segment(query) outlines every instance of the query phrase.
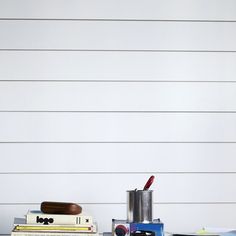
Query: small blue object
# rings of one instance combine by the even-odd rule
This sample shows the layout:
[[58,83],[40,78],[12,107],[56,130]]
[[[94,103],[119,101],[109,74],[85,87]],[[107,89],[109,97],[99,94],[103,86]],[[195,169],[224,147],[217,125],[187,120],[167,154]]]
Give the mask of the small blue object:
[[[160,222],[156,223],[130,223],[130,235],[134,235],[138,236],[138,235],[142,236],[144,235],[148,235],[147,232],[150,232],[149,236],[164,236],[164,224]],[[143,234],[143,232],[146,232],[146,234]]]

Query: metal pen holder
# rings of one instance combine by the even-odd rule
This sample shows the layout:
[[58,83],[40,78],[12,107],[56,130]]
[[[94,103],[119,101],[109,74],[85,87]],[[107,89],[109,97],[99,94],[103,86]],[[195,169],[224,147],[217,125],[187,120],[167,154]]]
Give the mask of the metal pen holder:
[[129,190],[131,191],[127,191],[127,221],[131,223],[131,222],[140,223],[151,223],[153,219],[152,218],[153,199],[152,195],[153,191],[151,190]]

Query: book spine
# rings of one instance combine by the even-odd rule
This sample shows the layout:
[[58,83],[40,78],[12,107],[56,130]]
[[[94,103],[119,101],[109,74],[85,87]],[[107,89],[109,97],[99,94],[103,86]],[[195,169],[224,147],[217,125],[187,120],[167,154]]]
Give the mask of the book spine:
[[30,213],[26,215],[26,223],[28,224],[47,225],[53,225],[53,224],[57,225],[61,225],[61,224],[66,225],[70,225],[83,224],[81,225],[88,224],[92,224],[92,218],[91,216],[79,215],[61,215],[45,214],[41,213],[37,214],[30,214]]
[[16,225],[14,229],[14,231],[50,231],[69,232],[82,232],[84,233],[97,232],[97,228],[96,224],[86,225],[38,225],[26,224],[24,225]]

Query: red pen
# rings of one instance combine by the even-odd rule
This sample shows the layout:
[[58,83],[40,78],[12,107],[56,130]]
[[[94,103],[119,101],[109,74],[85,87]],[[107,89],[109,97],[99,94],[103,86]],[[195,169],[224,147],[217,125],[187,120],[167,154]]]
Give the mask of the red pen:
[[148,180],[145,185],[143,189],[144,190],[148,190],[152,184],[154,180],[155,176],[152,175]]

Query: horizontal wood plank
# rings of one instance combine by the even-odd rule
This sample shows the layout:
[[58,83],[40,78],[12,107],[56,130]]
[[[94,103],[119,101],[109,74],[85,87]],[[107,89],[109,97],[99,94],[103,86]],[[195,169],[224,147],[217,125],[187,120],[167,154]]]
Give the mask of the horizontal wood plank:
[[199,22],[119,22],[69,21],[9,21],[0,21],[0,29],[2,33],[0,40],[0,49],[48,49],[83,50],[197,50],[236,51],[236,30],[235,23],[219,23],[207,22],[208,23]]
[[[126,190],[138,189],[142,189],[150,174],[136,174],[132,173],[128,174],[99,174],[85,173],[77,174],[73,173],[63,174],[40,174],[35,173],[31,174],[2,174],[0,181],[2,192],[0,198],[0,202],[7,203],[38,203],[43,199],[61,201],[68,198],[71,201],[78,201],[82,203],[126,203]],[[221,174],[217,173],[205,174],[187,174],[183,173],[175,174],[157,174],[155,182],[150,189],[155,191],[153,198],[155,203],[235,203],[236,186],[228,184],[236,180],[236,173]],[[113,164],[125,165],[127,163],[122,163],[118,162]],[[154,164],[157,171],[158,173],[158,164]],[[12,187],[17,184],[17,188]],[[93,165],[96,165],[95,160]],[[150,165],[152,163],[146,163]]]
[[236,142],[236,130],[235,119],[236,114],[186,114],[182,113],[172,114],[158,114],[154,113],[142,114],[130,113],[126,114],[122,113],[34,113],[23,113],[25,112],[13,113],[0,113],[0,142]]
[[173,1],[169,0],[149,0],[148,2],[143,0],[120,0],[119,2],[113,1],[101,0],[98,2],[90,0],[42,0],[38,2],[27,0],[23,0],[20,2],[16,0],[1,0],[0,15],[1,18],[33,18],[37,19],[39,18],[80,19],[84,19],[88,18],[93,19],[149,19],[166,20],[166,19],[175,20],[236,20],[236,15],[234,10],[236,6],[235,1],[231,0],[220,1],[220,0],[178,0]]
[[96,111],[188,111],[236,111],[236,100],[232,99],[236,93],[236,83],[176,83],[172,82],[166,83],[142,83],[138,82],[134,83],[125,83],[121,82],[107,83],[75,83],[67,82],[59,83],[43,82],[39,83],[31,82],[24,83],[20,82],[8,83],[10,82],[0,82],[0,110],[4,111]]
[[89,172],[123,173],[127,172],[131,173],[156,172],[187,172],[236,172],[236,143],[223,143],[219,144],[211,143],[144,143],[140,144],[134,143],[45,143],[0,143],[0,154],[2,162],[0,166],[0,173],[55,173],[59,172],[64,173],[84,173]]
[[[154,213],[154,218],[160,218],[164,224],[164,228],[166,232],[195,232],[206,226],[228,228],[235,228],[236,206],[235,204],[155,204],[153,209]],[[83,210],[93,216],[93,217],[98,223],[99,232],[111,232],[112,219],[126,219],[126,204],[119,205],[111,204],[82,204]],[[14,217],[23,217],[29,209],[39,209],[39,205],[16,205],[0,205],[0,214],[1,220],[0,225],[2,233],[9,234],[13,226]],[[224,216],[224,220],[222,220],[222,215]]]
[[236,76],[236,54],[234,53],[180,52],[112,52],[108,51],[106,52],[60,51],[0,51],[0,62],[1,66],[0,75],[1,80],[54,80],[97,81],[101,80],[108,81],[118,80],[123,81],[202,81],[235,81]]

